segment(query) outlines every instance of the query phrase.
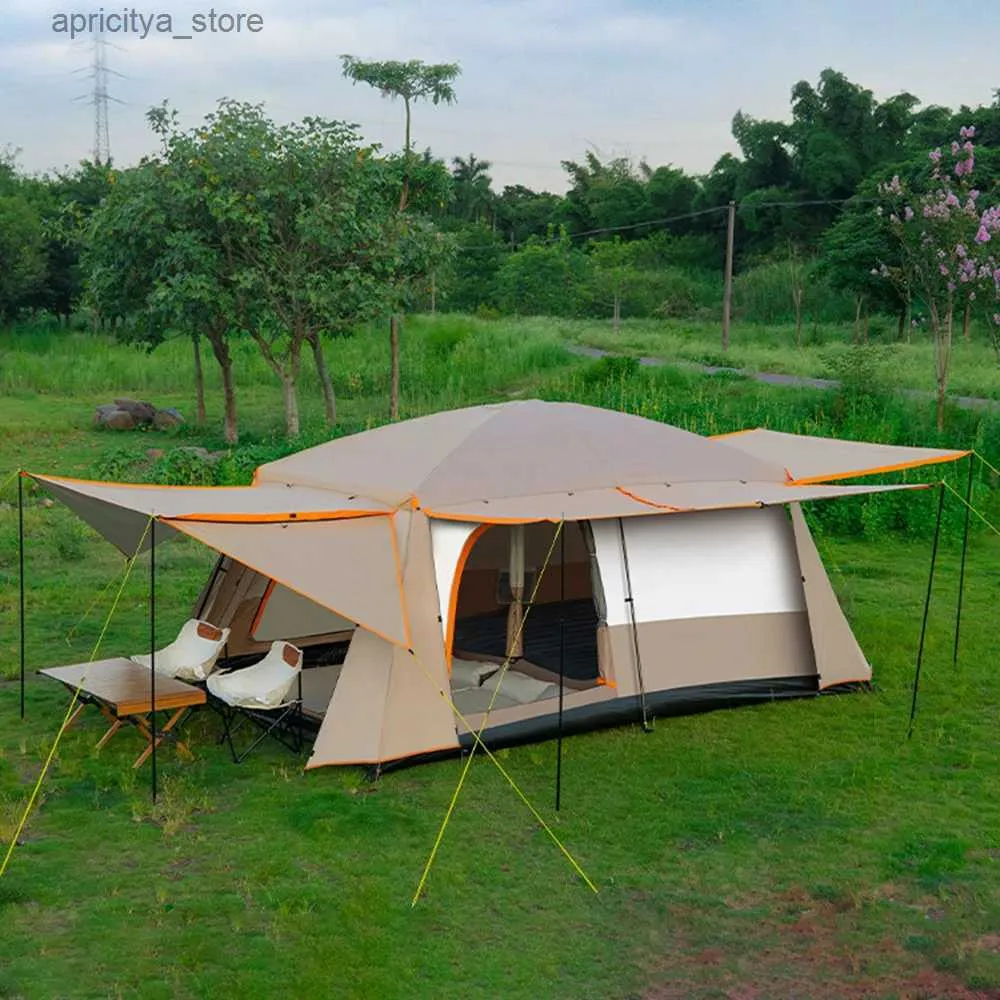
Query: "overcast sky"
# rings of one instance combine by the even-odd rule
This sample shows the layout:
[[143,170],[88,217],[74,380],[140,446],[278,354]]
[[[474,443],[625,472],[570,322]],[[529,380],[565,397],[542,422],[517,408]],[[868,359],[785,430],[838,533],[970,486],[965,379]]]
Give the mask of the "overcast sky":
[[[244,6],[218,6],[216,11],[257,13],[261,31],[239,35],[197,34],[190,40],[175,40],[153,29],[145,39],[133,33],[108,32],[108,65],[123,77],[111,76],[110,94],[127,103],[110,105],[112,157],[122,166],[154,148],[143,112],[167,98],[192,126],[223,96],[264,103],[274,117],[286,120],[310,114],[357,122],[367,139],[396,150],[402,143],[402,107],[342,78],[338,55],[461,63],[457,105],[415,107],[414,144],[445,158],[472,153],[492,161],[495,184],[522,183],[538,189],[565,190],[561,159],[581,159],[588,149],[704,172],[732,145],[729,122],[738,108],[754,116],[788,118],[790,87],[831,65],[884,98],[906,89],[928,104],[988,104],[1000,82],[990,41],[1000,35],[1000,4],[953,0],[945,6],[921,0],[358,0],[251,0]],[[92,42],[53,31],[56,15],[98,13],[101,5],[51,6],[39,0],[0,0],[0,145],[21,148],[20,165],[32,171],[64,167],[92,154],[93,107],[72,98],[88,94]],[[212,4],[176,0],[161,7],[135,6],[142,15],[170,14],[174,34],[191,34],[193,14],[207,14]],[[106,3],[106,16],[134,8]]]

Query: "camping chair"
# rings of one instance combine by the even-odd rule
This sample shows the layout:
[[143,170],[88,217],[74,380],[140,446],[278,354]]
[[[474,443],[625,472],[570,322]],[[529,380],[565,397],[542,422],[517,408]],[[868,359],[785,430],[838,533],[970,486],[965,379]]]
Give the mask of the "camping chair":
[[[231,671],[220,670],[207,677],[207,689],[212,698],[212,704],[223,718],[224,732],[220,742],[227,742],[235,763],[240,763],[270,735],[296,754],[302,749],[302,650],[288,642],[275,641],[265,658],[250,666]],[[234,734],[246,718],[262,730],[255,740],[241,753],[237,753],[233,739]],[[290,697],[294,683],[298,685],[294,697]]]
[[[174,642],[155,653],[155,668],[157,674],[191,682],[204,682],[211,673],[227,642],[230,632],[228,628],[220,629],[210,623],[196,619],[186,621]],[[147,654],[136,654],[129,659],[149,669],[151,664],[151,656]]]

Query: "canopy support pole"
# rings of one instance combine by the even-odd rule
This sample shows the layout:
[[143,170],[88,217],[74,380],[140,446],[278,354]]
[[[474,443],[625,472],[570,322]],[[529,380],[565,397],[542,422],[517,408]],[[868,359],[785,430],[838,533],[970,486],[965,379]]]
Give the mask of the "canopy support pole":
[[633,645],[633,652],[637,676],[640,700],[642,726],[645,732],[651,732],[647,708],[645,687],[643,677],[640,648],[638,638],[637,623],[626,542],[623,519],[619,517],[618,522],[626,589],[625,600],[629,610]]
[[18,550],[19,572],[19,646],[20,668],[20,719],[25,719],[25,684],[26,662],[26,615],[25,556],[24,518],[23,472],[19,469],[17,478],[18,490]]
[[525,544],[524,524],[511,526],[509,538],[509,564],[508,569],[511,600],[508,610],[507,635],[507,654],[512,661],[524,656],[524,643],[523,626],[524,614]]
[[907,739],[912,736],[916,711],[921,670],[933,583],[939,544],[940,532],[945,494],[943,481],[939,489],[939,500],[925,603],[915,671],[912,700]]
[[969,467],[965,503],[965,514],[957,605],[953,654],[953,668],[957,668],[959,655],[960,631],[961,614],[963,605],[964,587],[971,514],[972,508],[971,503],[974,479],[974,466],[975,452],[969,452]]
[[156,665],[155,661],[156,643],[155,620],[156,610],[155,571],[156,532],[155,531],[156,519],[154,515],[150,521],[150,586],[149,597],[150,619],[150,661],[151,698],[150,727],[152,740],[151,765],[151,783],[152,801],[156,803],[157,793],[157,746],[156,723]]
[[560,612],[559,628],[560,632],[559,647],[559,684],[556,783],[555,810],[560,811],[561,797],[564,690],[565,662],[565,602],[566,598],[565,575],[565,518],[560,523]]

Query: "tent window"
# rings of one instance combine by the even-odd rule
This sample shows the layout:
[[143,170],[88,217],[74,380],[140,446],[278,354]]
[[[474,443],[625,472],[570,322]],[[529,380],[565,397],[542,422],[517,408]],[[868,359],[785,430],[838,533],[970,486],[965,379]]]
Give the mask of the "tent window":
[[[552,523],[524,525],[524,601],[523,656],[513,668],[543,677],[558,676],[561,664],[564,677],[575,686],[586,687],[600,680],[597,647],[598,608],[595,604],[593,561],[584,533],[574,524],[566,524],[565,602],[561,602],[560,543],[553,544]],[[511,526],[497,525],[484,532],[476,541],[466,560],[459,585],[452,648],[455,659],[506,658],[511,631],[512,597],[510,585],[512,549]],[[565,627],[565,645],[561,660],[561,627]],[[551,548],[552,554],[543,574],[542,567]],[[534,592],[535,602],[528,607]]]

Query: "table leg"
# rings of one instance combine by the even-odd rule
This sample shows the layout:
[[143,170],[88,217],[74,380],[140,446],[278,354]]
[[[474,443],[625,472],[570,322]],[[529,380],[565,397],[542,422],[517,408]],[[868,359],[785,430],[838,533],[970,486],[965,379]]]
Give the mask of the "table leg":
[[103,748],[106,744],[123,725],[125,723],[117,716],[105,705],[98,705],[101,712],[111,724],[109,728],[101,739],[97,742],[97,749]]
[[[135,723],[147,740],[148,746],[134,763],[133,767],[138,768],[146,761],[152,752],[153,746],[152,732],[146,716],[136,718]],[[176,710],[157,734],[156,745],[158,749],[167,734],[174,735],[171,731],[188,712],[189,708],[185,706]],[[178,750],[189,756],[193,756],[185,743],[178,739],[176,743]]]

